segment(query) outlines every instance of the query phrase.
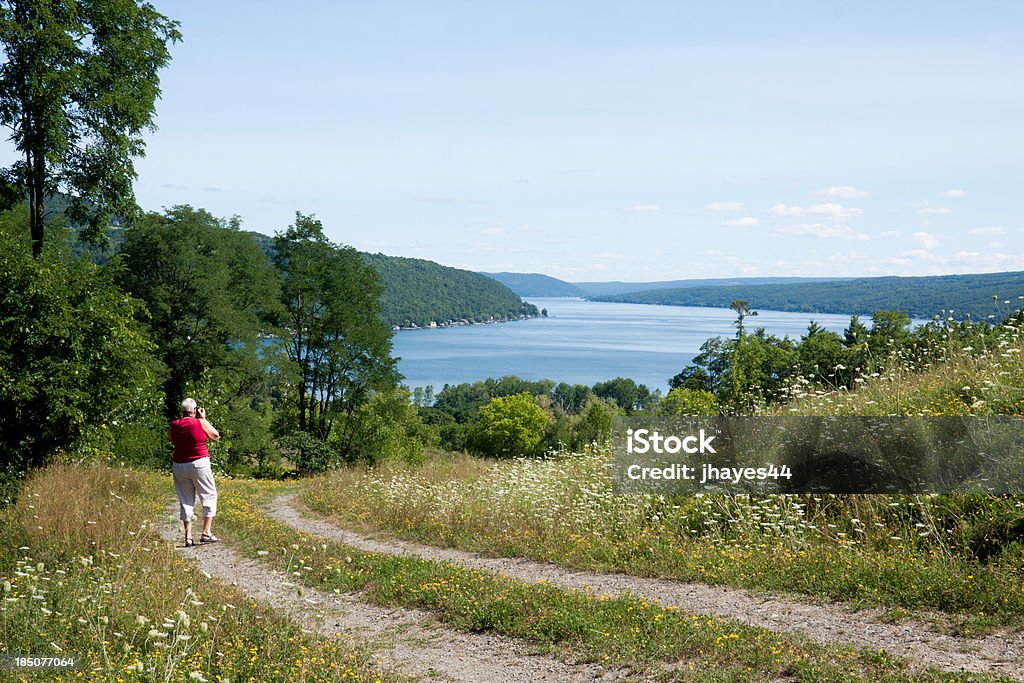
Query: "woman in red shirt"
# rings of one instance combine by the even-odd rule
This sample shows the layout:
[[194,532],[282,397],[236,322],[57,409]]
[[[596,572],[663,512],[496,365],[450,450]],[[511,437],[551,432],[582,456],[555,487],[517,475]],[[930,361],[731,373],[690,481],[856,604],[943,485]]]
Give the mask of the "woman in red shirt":
[[185,547],[195,546],[192,534],[192,518],[198,493],[201,500],[204,516],[200,543],[211,543],[219,540],[212,532],[212,522],[216,512],[217,492],[212,473],[206,439],[219,441],[219,433],[206,418],[205,409],[198,408],[194,399],[186,398],[180,405],[182,417],[169,423],[168,435],[174,447],[172,471],[180,508],[180,518],[183,523],[185,535]]

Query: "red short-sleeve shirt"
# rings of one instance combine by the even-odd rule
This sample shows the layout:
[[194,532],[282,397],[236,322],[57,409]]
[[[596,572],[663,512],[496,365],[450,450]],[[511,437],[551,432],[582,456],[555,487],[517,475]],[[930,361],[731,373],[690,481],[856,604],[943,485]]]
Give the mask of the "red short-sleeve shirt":
[[207,436],[198,418],[192,417],[183,417],[170,422],[170,437],[174,447],[173,461],[180,463],[190,462],[209,456],[207,445]]

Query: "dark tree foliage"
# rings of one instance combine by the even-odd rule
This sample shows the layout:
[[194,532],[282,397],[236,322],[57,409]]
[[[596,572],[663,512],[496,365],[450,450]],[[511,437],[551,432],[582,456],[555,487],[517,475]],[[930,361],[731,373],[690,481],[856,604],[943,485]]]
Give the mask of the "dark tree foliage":
[[650,391],[646,385],[637,383],[629,378],[619,377],[593,385],[593,393],[602,398],[611,399],[628,414],[651,409],[657,403],[658,397]]
[[57,240],[37,260],[30,257],[23,210],[0,216],[0,291],[4,291],[0,322],[0,446],[4,466],[18,470],[43,464],[54,451],[78,449],[99,438],[98,433],[125,421],[138,420],[157,393],[148,357],[151,347],[134,321],[140,305],[113,285],[107,273],[89,263],[69,259]]
[[249,234],[239,231],[237,221],[220,220],[203,210],[179,205],[162,214],[148,213],[138,224],[126,230],[119,257],[112,266],[119,267],[118,284],[145,303],[150,337],[158,344],[157,356],[167,369],[164,384],[168,416],[174,416],[186,386],[199,380],[207,370],[216,369],[219,379],[231,385],[233,393],[257,396],[267,378],[260,357],[260,336],[272,329],[272,321],[281,315],[280,286],[274,268]]
[[350,419],[355,410],[369,400],[375,391],[393,388],[397,381],[396,361],[391,356],[391,332],[381,320],[380,301],[381,289],[377,274],[354,249],[333,244],[325,237],[320,220],[298,213],[294,224],[275,238],[275,261],[282,280],[282,300],[285,310],[282,321],[288,356],[298,375],[292,400],[297,417],[297,428],[324,440],[331,436],[336,418],[342,418],[340,433],[335,435],[342,457],[353,451],[354,421]]
[[44,237],[45,198],[59,191],[73,193],[72,218],[91,227],[90,237],[101,238],[110,211],[134,215],[134,159],[144,154],[143,132],[153,129],[155,103],[160,94],[158,72],[171,59],[166,45],[180,40],[177,23],[160,14],[150,3],[133,0],[82,0],[58,3],[51,0],[3,0],[0,4],[0,42],[5,60],[0,66],[0,122],[11,130],[11,140],[22,157],[4,171],[8,200],[29,195],[29,222],[34,256],[41,255]]

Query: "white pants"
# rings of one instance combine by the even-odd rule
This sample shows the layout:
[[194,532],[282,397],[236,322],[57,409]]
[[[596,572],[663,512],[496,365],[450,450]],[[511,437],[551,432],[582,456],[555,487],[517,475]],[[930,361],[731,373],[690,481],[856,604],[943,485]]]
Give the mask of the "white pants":
[[180,506],[180,520],[187,521],[192,518],[196,501],[196,494],[200,496],[204,517],[213,517],[216,512],[217,493],[209,458],[205,457],[189,463],[173,463],[172,470],[174,483]]

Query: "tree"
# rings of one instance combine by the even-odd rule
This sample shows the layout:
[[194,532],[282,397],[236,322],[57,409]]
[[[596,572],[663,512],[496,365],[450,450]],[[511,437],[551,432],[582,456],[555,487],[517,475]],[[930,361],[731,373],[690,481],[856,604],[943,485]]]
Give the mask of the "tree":
[[593,393],[599,397],[613,399],[628,415],[636,411],[646,411],[656,403],[657,398],[646,385],[637,383],[629,378],[619,377],[593,385]]
[[0,331],[0,465],[19,470],[43,464],[57,449],[86,450],[86,445],[110,446],[111,433],[120,425],[145,418],[146,414],[158,412],[159,396],[148,355],[152,347],[133,319],[139,304],[113,285],[107,273],[91,264],[67,258],[58,240],[37,259],[30,258],[24,235],[25,208],[0,216],[0,291],[4,291]]
[[738,299],[731,302],[729,307],[737,313],[737,321],[734,323],[737,328],[737,337],[741,339],[744,335],[744,321],[746,317],[757,316],[757,311],[751,308],[748,301]]
[[534,399],[529,393],[524,392],[516,395],[497,397],[480,407],[477,420],[471,431],[470,440],[474,449],[486,455],[501,457],[527,456],[536,455],[542,442],[549,417],[536,403]]
[[745,332],[744,321],[747,316],[757,316],[757,311],[753,310],[746,300],[733,300],[729,307],[737,313],[737,319],[735,325],[737,329],[736,342],[733,347],[734,355],[732,361],[732,380],[733,384],[732,391],[735,401],[742,394],[747,381],[744,373],[749,360],[743,357],[743,352],[748,345],[745,341]]
[[662,401],[657,412],[665,416],[711,416],[719,414],[719,405],[714,394],[706,390],[683,388],[673,388]]
[[417,462],[423,459],[424,449],[429,446],[436,446],[438,442],[437,430],[425,424],[415,406],[410,402],[408,390],[396,388],[374,393],[372,397],[355,411],[350,419],[355,436],[352,450],[346,454],[348,460],[372,465],[387,460],[400,460],[408,462]]
[[0,42],[5,60],[0,67],[0,123],[11,130],[11,139],[22,158],[4,171],[8,201],[19,202],[27,191],[30,209],[29,224],[34,257],[42,253],[44,237],[44,198],[60,190],[75,195],[70,215],[71,219],[89,225],[88,236],[98,240],[111,210],[130,216],[135,210],[132,182],[136,177],[133,159],[144,154],[143,132],[154,129],[155,103],[160,94],[158,72],[171,60],[166,44],[180,41],[179,24],[158,13],[150,3],[136,0],[80,0],[71,3],[48,0],[0,0]]
[[910,338],[909,327],[911,322],[908,314],[901,310],[881,310],[875,312],[872,317],[872,325],[868,339],[868,346],[872,357],[876,363],[884,361],[905,347]]
[[797,347],[797,360],[802,375],[825,384],[836,385],[841,383],[837,378],[843,355],[843,338],[836,333],[825,329],[813,321],[808,326],[808,331]]
[[391,352],[391,330],[381,321],[381,289],[376,271],[353,248],[334,245],[325,237],[321,221],[297,212],[294,224],[275,238],[275,262],[282,280],[283,324],[287,354],[297,373],[293,401],[299,429],[326,441],[331,435],[336,417],[343,417],[342,432],[336,435],[341,455],[348,456],[353,447],[354,430],[346,427],[355,423],[347,418],[375,392],[393,388],[399,378]]
[[272,264],[251,236],[239,230],[238,220],[224,221],[203,210],[178,205],[163,214],[150,213],[126,231],[119,257],[112,265],[120,268],[118,284],[147,304],[150,335],[158,345],[158,356],[167,369],[164,385],[168,416],[173,416],[186,386],[198,383],[206,372],[213,369],[217,377],[207,379],[207,384],[228,385],[222,400],[229,401],[241,394],[253,400],[266,377],[261,359],[267,350],[261,339],[281,312],[280,284]]

